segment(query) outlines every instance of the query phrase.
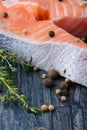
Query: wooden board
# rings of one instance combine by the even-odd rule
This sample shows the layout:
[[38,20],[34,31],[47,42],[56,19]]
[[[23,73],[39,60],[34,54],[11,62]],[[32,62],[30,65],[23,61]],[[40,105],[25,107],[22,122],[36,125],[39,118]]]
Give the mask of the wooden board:
[[54,112],[50,112],[42,113],[39,115],[35,115],[31,113],[28,113],[25,111],[19,106],[15,106],[12,104],[4,104],[0,102],[0,130],[38,130],[38,128],[43,127],[47,128],[47,130],[87,130],[87,88],[79,85],[72,85],[70,88],[70,94],[68,97],[68,98],[67,102],[63,103],[60,100],[59,96],[56,95],[55,92],[56,89],[59,88],[59,83],[65,79],[61,78],[59,78],[56,82],[55,80],[55,85],[52,89],[48,89],[43,86],[41,77],[42,73],[46,73],[42,71],[36,72],[33,71],[26,73],[18,64],[17,69],[18,67],[18,72],[15,76],[16,82],[20,88],[20,93],[21,93],[25,94],[28,99],[28,101],[32,102],[32,105],[39,107],[43,104],[48,104],[46,105],[52,104],[55,106],[55,110]]

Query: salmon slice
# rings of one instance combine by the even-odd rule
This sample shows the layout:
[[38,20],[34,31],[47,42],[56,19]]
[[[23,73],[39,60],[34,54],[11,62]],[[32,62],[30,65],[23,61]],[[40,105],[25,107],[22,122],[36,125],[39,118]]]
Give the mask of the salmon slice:
[[[79,1],[75,0],[66,0],[68,1],[64,1],[60,3],[61,2],[58,2],[58,6],[59,8],[61,5],[61,9],[57,8],[56,13],[59,12],[60,16],[60,18],[57,18],[57,14],[55,18],[53,18],[54,23],[58,26],[61,27],[66,30],[73,35],[74,35],[78,37],[83,37],[87,38],[87,30],[84,28],[87,28],[87,5],[81,6],[79,5],[84,1],[82,0],[77,0]],[[62,15],[61,13],[62,11]]]
[[[19,55],[19,57],[23,57],[27,61],[29,61],[31,55],[33,60],[32,64],[38,66],[42,69],[47,71],[52,68],[57,70],[60,74],[61,75],[65,77],[68,77],[73,81],[83,85],[87,86],[87,66],[86,68],[87,62],[87,45],[83,42],[81,40],[78,42],[75,37],[70,34],[61,28],[56,26],[52,21],[48,19],[44,20],[37,20],[35,16],[36,15],[31,14],[31,10],[27,10],[26,5],[20,4],[16,4],[12,6],[8,7],[4,7],[1,3],[0,6],[1,8],[0,13],[0,46]],[[8,13],[8,17],[3,19],[2,15],[3,11]],[[50,37],[49,34],[50,31],[53,31],[55,35],[53,36],[55,37]],[[24,33],[24,29],[26,29],[28,33]],[[29,6],[30,8],[30,3]],[[43,15],[44,17],[44,12]],[[65,72],[66,69],[66,74]]]
[[65,0],[61,1],[55,0],[43,0],[45,1],[39,0],[17,0],[21,2],[21,3],[24,2],[36,2],[40,4],[41,6],[45,7],[49,10],[50,14],[50,19],[58,26],[64,29],[73,35],[77,36],[78,37],[83,37],[87,38],[87,29],[84,28],[87,28],[87,1],[83,0]]

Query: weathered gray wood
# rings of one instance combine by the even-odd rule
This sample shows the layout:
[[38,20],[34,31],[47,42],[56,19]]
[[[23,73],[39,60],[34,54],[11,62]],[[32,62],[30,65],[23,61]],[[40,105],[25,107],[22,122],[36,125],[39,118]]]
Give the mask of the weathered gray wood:
[[[69,95],[68,100],[66,103],[62,103],[60,100],[59,95],[58,97],[55,93],[56,88],[59,88],[59,83],[63,80],[65,79],[61,78],[57,81],[55,81],[55,85],[52,89],[48,89],[43,86],[42,81],[41,74],[42,76],[43,71],[36,72],[30,71],[32,72],[26,73],[19,65],[18,67],[18,72],[16,75],[16,79],[17,83],[20,88],[20,92],[25,94],[30,102],[32,102],[32,105],[39,107],[43,104],[48,104],[46,105],[53,104],[54,104],[55,108],[55,110],[52,114],[52,112],[42,113],[40,115],[36,115],[29,113],[28,113],[25,111],[19,106],[18,107],[11,104],[7,105],[2,103],[0,103],[0,130],[38,130],[38,128],[43,126],[44,127],[48,129],[46,130],[86,130],[87,126],[86,122],[87,116],[86,111],[85,114],[83,112],[83,110],[87,104],[87,100],[84,99],[85,98],[86,98],[87,89],[83,87],[82,88],[78,85],[75,86],[75,85],[70,88],[70,97]],[[84,102],[84,105],[81,103]],[[83,113],[84,114],[84,118],[83,115]],[[84,124],[85,121],[85,126]]]
[[79,85],[71,85],[70,90],[70,94],[67,99],[67,102],[63,103],[60,101],[60,97],[54,93],[57,88],[59,88],[59,83],[65,79],[62,77],[55,81],[54,82],[55,86],[53,88],[49,89],[50,88],[45,88],[42,83],[42,79],[41,77],[42,73],[46,73],[44,71],[34,72],[33,70],[28,73],[26,73],[18,64],[17,69],[18,67],[18,72],[16,73],[15,78],[17,84],[20,88],[20,93],[21,93],[25,94],[28,100],[28,101],[32,102],[32,105],[39,107],[43,104],[47,104],[48,105],[52,104],[55,106],[55,110],[52,114],[52,112],[41,113],[40,115],[35,115],[31,113],[28,113],[25,111],[19,106],[15,106],[12,104],[4,104],[0,102],[0,130],[38,130],[39,127],[44,127],[48,129],[46,130],[87,130],[87,88],[84,87]]
[[87,109],[83,109],[83,114],[84,122],[84,126],[85,130],[87,129]]
[[84,125],[83,114],[83,110],[79,108],[75,107],[76,108],[72,108],[72,112],[73,124],[73,130],[84,130]]

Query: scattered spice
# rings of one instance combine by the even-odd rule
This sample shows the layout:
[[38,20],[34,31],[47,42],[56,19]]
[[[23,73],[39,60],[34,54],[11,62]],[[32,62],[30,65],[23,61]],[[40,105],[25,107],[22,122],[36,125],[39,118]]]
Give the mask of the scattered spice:
[[42,127],[37,130],[46,130],[46,128]]
[[8,13],[6,12],[5,11],[2,15],[3,18],[7,18],[8,17]]
[[57,79],[59,75],[57,71],[53,69],[51,70],[49,70],[48,73],[48,77],[50,77],[52,79]]
[[69,86],[67,82],[64,81],[60,83],[60,87],[63,89],[67,89]]
[[54,109],[54,105],[49,105],[48,107],[49,111],[54,111],[55,107]]
[[52,87],[53,85],[53,83],[51,79],[49,78],[47,78],[43,80],[43,84],[47,87]]
[[26,30],[25,28],[23,31],[24,34],[27,34],[28,32],[27,28]]
[[48,106],[46,105],[42,105],[41,108],[42,111],[44,112],[48,111]]
[[46,74],[42,74],[42,78],[44,79],[48,77],[47,76]]
[[85,38],[83,37],[80,39],[83,41],[85,41]]
[[65,96],[69,94],[69,91],[67,89],[63,89],[61,92],[61,94]]
[[70,79],[69,78],[65,78],[65,82],[68,83],[70,82]]
[[76,41],[79,42],[80,42],[80,38],[76,38]]
[[61,94],[61,90],[60,89],[56,89],[55,93],[58,95]]
[[35,71],[39,71],[39,67],[35,66],[34,66],[33,70]]
[[61,2],[64,0],[57,0]]
[[66,69],[64,69],[64,75],[66,73]]
[[53,31],[49,31],[49,35],[50,37],[54,37],[55,36],[55,32]]
[[61,96],[61,101],[65,102],[66,100],[66,96]]

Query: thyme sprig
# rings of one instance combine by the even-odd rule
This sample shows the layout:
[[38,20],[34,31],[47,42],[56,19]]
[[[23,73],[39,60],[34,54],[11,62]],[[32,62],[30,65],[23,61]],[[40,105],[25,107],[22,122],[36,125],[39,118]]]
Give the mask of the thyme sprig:
[[10,77],[8,69],[9,67],[12,72],[16,72],[17,71],[15,67],[13,67],[13,63],[15,63],[16,65],[17,62],[21,64],[26,71],[30,70],[32,67],[32,66],[25,61],[23,60],[18,59],[16,55],[14,54],[9,53],[9,52],[2,49],[0,49],[0,62],[1,60],[0,65],[0,84],[4,84],[2,85],[5,86],[7,89],[6,93],[2,96],[1,100],[3,101],[1,102],[9,102],[7,101],[11,102],[16,103],[14,102],[20,103],[22,104],[24,109],[26,110],[30,110],[32,112],[36,114],[39,113],[40,110],[39,109],[35,107],[31,107],[29,106],[29,102],[27,102],[26,96],[22,94],[20,96],[19,92],[19,88],[15,85],[14,80]]

